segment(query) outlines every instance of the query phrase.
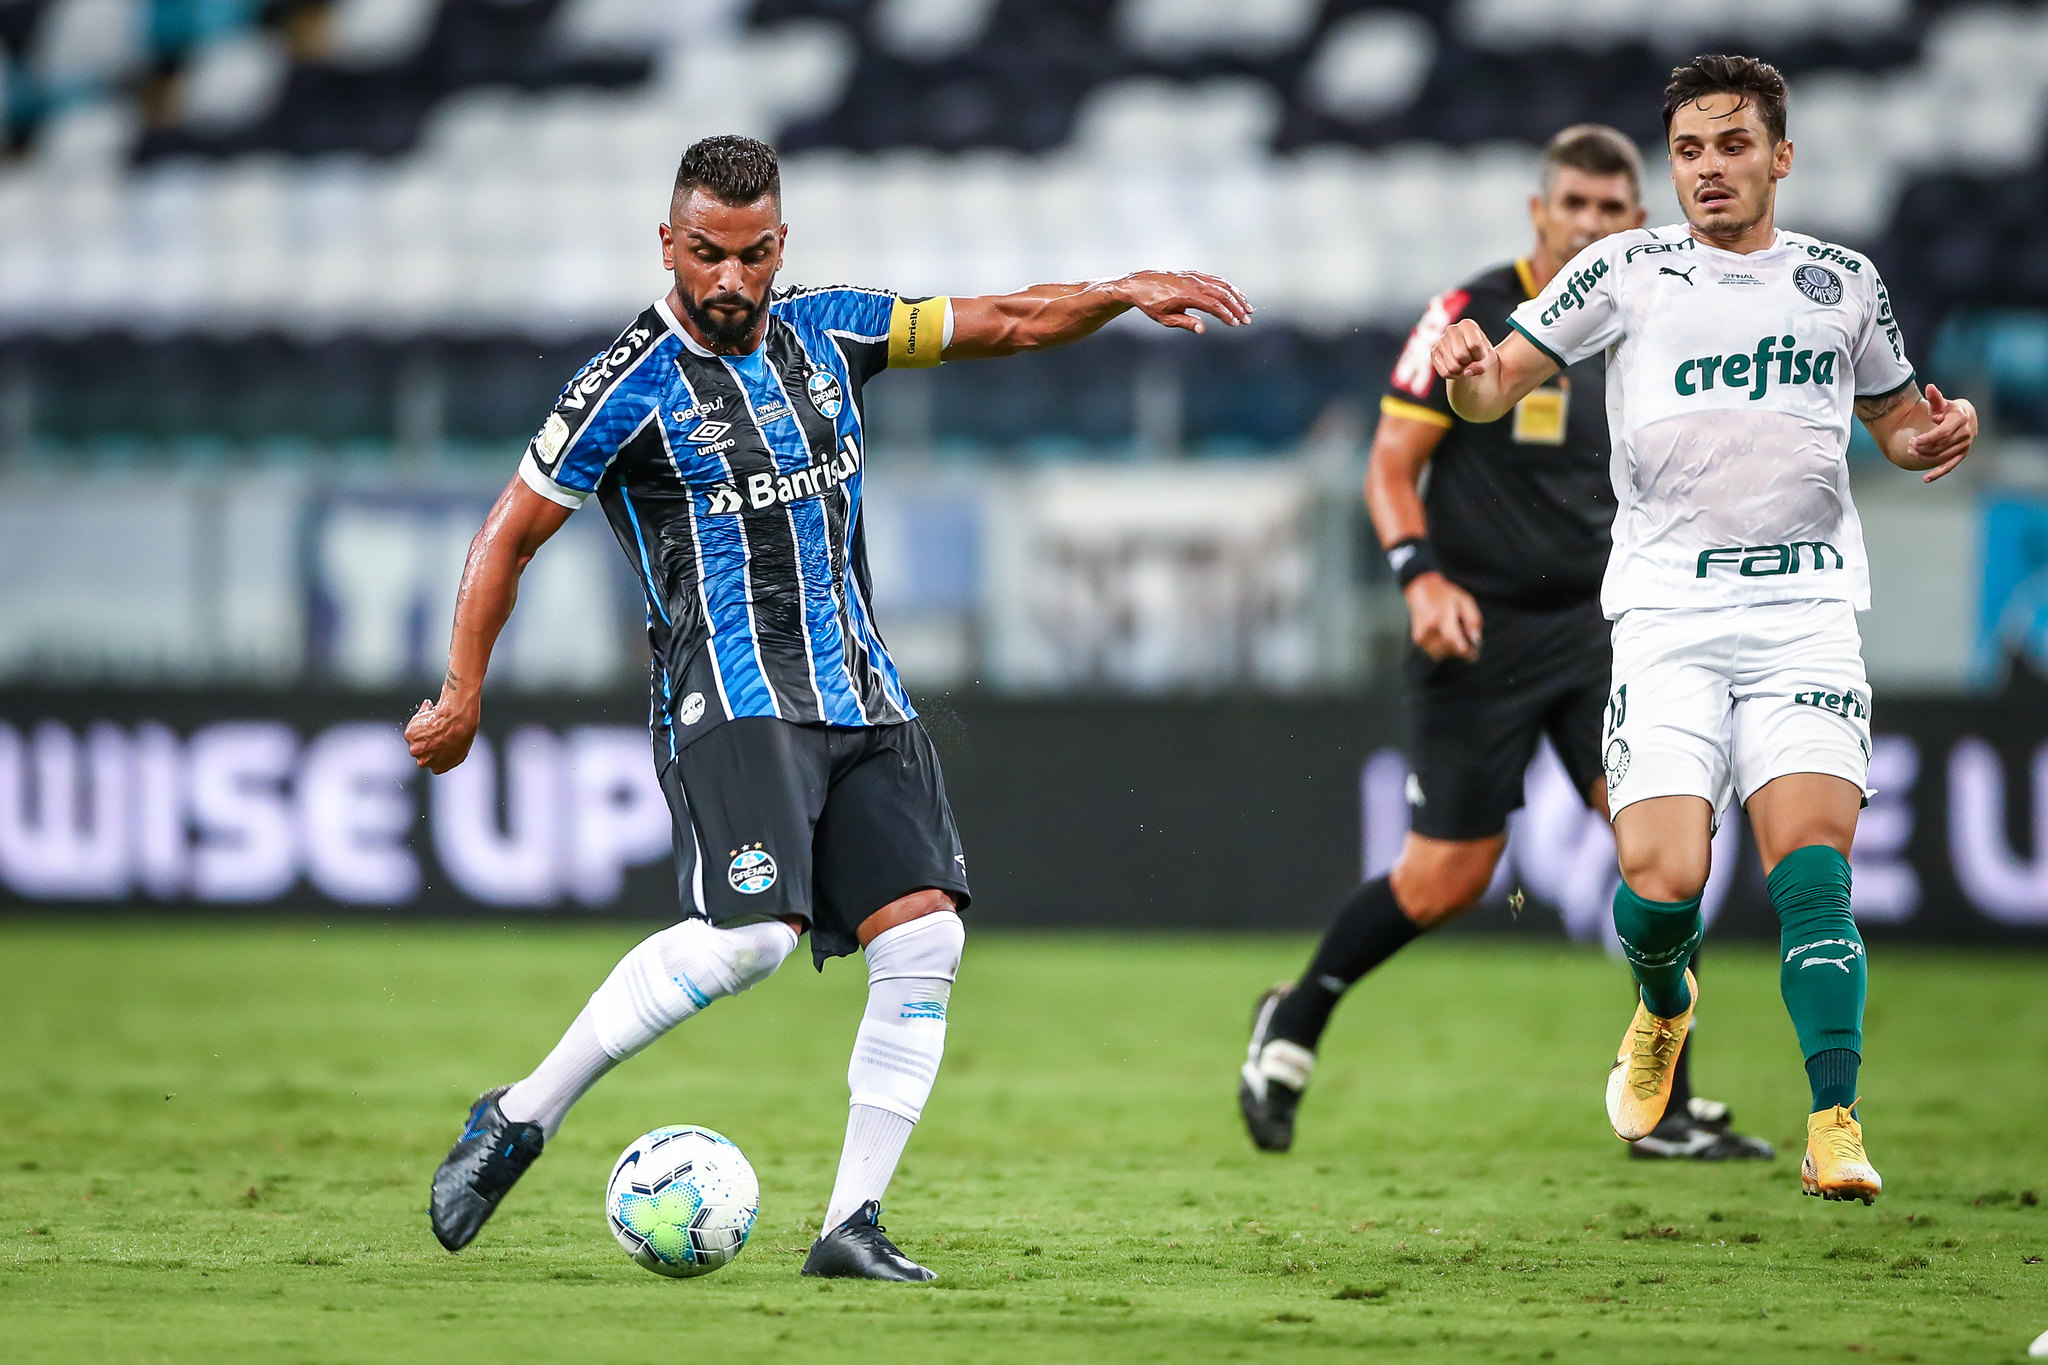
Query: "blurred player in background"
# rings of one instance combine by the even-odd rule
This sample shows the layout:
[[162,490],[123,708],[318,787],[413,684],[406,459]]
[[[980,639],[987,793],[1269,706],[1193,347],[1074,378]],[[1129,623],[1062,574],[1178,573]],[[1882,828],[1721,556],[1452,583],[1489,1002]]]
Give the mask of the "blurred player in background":
[[809,930],[816,963],[862,950],[871,983],[849,1070],[851,1109],[837,1181],[804,1274],[892,1280],[934,1279],[882,1235],[879,1204],[941,1064],[949,998],[964,944],[965,862],[934,752],[873,621],[860,509],[865,452],[861,388],[883,369],[995,356],[1075,342],[1132,308],[1166,326],[1202,332],[1198,309],[1234,326],[1250,319],[1249,305],[1227,282],[1201,275],[1156,273],[986,297],[906,299],[879,289],[772,289],[785,246],[776,155],[754,139],[721,136],[698,142],[683,156],[661,245],[676,285],[570,381],[470,548],[461,584],[444,689],[407,726],[412,756],[438,774],[462,762],[478,729],[484,673],[527,561],[593,492],[644,587],[651,649],[653,757],[671,810],[684,919],[629,951],[531,1075],[481,1095],[432,1186],[432,1227],[450,1251],[466,1246],[591,1084],[679,1022],[771,975]]
[[1917,385],[1878,272],[1860,253],[1775,228],[1775,186],[1792,170],[1784,81],[1773,67],[1747,57],[1703,56],[1676,70],[1662,105],[1673,177],[1686,225],[1616,234],[1579,253],[1539,296],[1517,307],[1498,350],[1475,319],[1453,322],[1433,348],[1453,408],[1468,421],[1497,421],[1567,366],[1607,353],[1618,518],[1602,595],[1613,629],[1613,685],[1605,713],[1603,757],[1622,877],[1613,912],[1641,997],[1607,1083],[1607,1109],[1616,1134],[1634,1142],[1654,1131],[1672,1094],[1673,1072],[1699,993],[1687,963],[1700,939],[1712,834],[1732,796],[1746,807],[1781,924],[1781,990],[1802,1047],[1812,1098],[1801,1184],[1805,1194],[1870,1203],[1882,1189],[1855,1112],[1866,984],[1865,950],[1851,912],[1849,855],[1868,776],[1871,702],[1854,614],[1869,605],[1868,568],[1846,466],[1852,416],[1861,420],[1886,458],[1933,481],[1962,462],[1978,428],[1973,407]]
[[[1392,872],[1362,885],[1341,907],[1299,982],[1269,990],[1258,1005],[1238,1095],[1253,1142],[1265,1150],[1286,1151],[1331,1011],[1349,987],[1417,936],[1466,912],[1483,896],[1505,847],[1507,817],[1522,804],[1524,772],[1546,734],[1590,807],[1607,810],[1598,731],[1610,674],[1609,630],[1598,603],[1614,519],[1602,357],[1592,354],[1519,399],[1511,422],[1471,423],[1452,412],[1430,350],[1449,325],[1463,320],[1493,333],[1589,244],[1642,224],[1640,155],[1624,134],[1600,125],[1577,125],[1557,134],[1543,153],[1539,191],[1528,204],[1536,239],[1532,255],[1494,267],[1432,300],[1396,364],[1372,448],[1365,490],[1372,520],[1407,600],[1414,640],[1405,667],[1410,723],[1410,832]],[[1772,1156],[1770,1145],[1731,1131],[1726,1105],[1692,1098],[1682,1056],[1675,1077],[1678,1102],[1658,1129],[1631,1149],[1636,1155],[1707,1158]]]

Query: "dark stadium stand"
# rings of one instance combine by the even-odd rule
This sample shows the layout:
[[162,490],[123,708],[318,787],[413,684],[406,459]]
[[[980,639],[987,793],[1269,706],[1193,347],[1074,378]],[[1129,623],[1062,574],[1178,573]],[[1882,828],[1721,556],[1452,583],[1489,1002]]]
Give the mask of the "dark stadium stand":
[[[841,98],[831,110],[786,129],[781,144],[791,150],[831,147],[871,152],[894,146],[924,146],[950,151],[989,146],[1040,153],[1069,139],[1076,115],[1089,95],[1112,80],[1147,76],[1187,82],[1233,75],[1267,82],[1286,104],[1276,150],[1330,143],[1375,147],[1414,141],[1460,146],[1500,139],[1526,140],[1528,129],[1592,120],[1615,124],[1646,144],[1658,140],[1657,101],[1672,65],[1671,55],[1634,42],[1591,51],[1559,43],[1507,52],[1486,50],[1463,39],[1446,4],[1333,0],[1282,50],[1250,53],[1208,46],[1163,53],[1137,51],[1122,40],[1116,7],[1093,0],[1000,0],[973,44],[928,61],[902,56],[873,39],[870,0],[757,0],[748,22],[761,29],[803,19],[840,23],[859,44],[859,57]],[[1436,50],[1420,93],[1410,104],[1370,119],[1349,119],[1317,106],[1308,69],[1331,34],[1352,17],[1399,12],[1432,29]],[[1771,56],[1789,76],[1824,68],[1875,72],[1911,63],[1919,53],[1920,24],[1858,38],[1801,39],[1773,49]]]
[[[1674,57],[1697,47],[1744,47],[1772,58],[1814,99],[1794,107],[1794,139],[1811,138],[1810,204],[1830,234],[1874,254],[1924,365],[1998,385],[2001,423],[2048,432],[2048,291],[2048,77],[2048,17],[2039,5],[1791,0],[1731,33],[1663,34],[1652,4],[1576,8],[1537,0],[1471,3],[1166,0],[704,0],[744,41],[802,46],[825,74],[768,127],[800,176],[944,178],[950,157],[1045,174],[1086,163],[1097,184],[1118,184],[1111,138],[1173,125],[1180,100],[1222,91],[1251,139],[1233,168],[1308,183],[1325,163],[1364,186],[1343,208],[1289,208],[1315,234],[1294,270],[1318,273],[1329,241],[1381,233],[1361,270],[1404,276],[1337,287],[1322,312],[1286,303],[1246,337],[1157,338],[1114,332],[1082,357],[1051,355],[988,371],[964,366],[931,387],[929,433],[941,451],[1127,447],[1144,387],[1166,377],[1190,452],[1278,450],[1294,446],[1339,399],[1367,410],[1419,297],[1474,266],[1438,233],[1380,223],[1370,167],[1397,166],[1424,197],[1471,183],[1467,158],[1526,148],[1570,121],[1609,121],[1654,146],[1657,96]],[[396,439],[412,376],[433,374],[445,439],[495,448],[524,436],[551,390],[623,317],[619,259],[646,255],[640,236],[612,234],[548,325],[524,324],[517,297],[486,305],[452,285],[449,304],[393,313],[368,300],[386,249],[344,239],[325,320],[293,330],[195,286],[146,322],[112,302],[81,308],[28,246],[8,265],[7,179],[37,174],[59,200],[21,191],[23,223],[61,250],[75,233],[32,221],[38,211],[113,218],[89,186],[220,203],[214,219],[170,212],[166,250],[212,221],[265,232],[233,193],[290,203],[300,166],[330,177],[343,206],[385,203],[382,176],[405,176],[421,223],[461,222],[474,193],[434,170],[466,155],[513,198],[496,258],[514,274],[561,255],[564,237],[524,221],[517,195],[546,196],[558,164],[523,165],[552,120],[607,133],[606,99],[653,99],[697,51],[678,10],[607,0],[0,0],[0,82],[14,164],[0,167],[0,363],[32,396],[35,437],[66,446],[258,440],[268,432],[371,445]],[[991,202],[948,224],[968,251],[987,233],[1036,244],[1045,232]],[[1909,155],[1876,119],[1891,91],[1941,124]],[[1996,61],[2020,74],[1996,110],[1967,100],[1970,73]],[[416,268],[441,278],[475,248],[458,225]],[[649,103],[634,134],[659,149],[685,133]],[[1122,237],[1144,238],[1166,198],[1118,209]],[[1167,170],[1197,187],[1208,172],[1196,147]],[[420,233],[393,207],[389,231],[409,250]],[[308,373],[323,376],[315,402],[290,403]]]

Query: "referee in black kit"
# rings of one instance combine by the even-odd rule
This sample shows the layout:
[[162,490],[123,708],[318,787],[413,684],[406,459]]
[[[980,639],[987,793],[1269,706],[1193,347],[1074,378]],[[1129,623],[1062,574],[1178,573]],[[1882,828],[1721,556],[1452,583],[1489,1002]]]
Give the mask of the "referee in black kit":
[[[1509,312],[1539,292],[1578,252],[1607,235],[1643,225],[1641,158],[1633,143],[1613,128],[1588,124],[1567,128],[1548,143],[1530,209],[1536,240],[1532,255],[1489,269],[1432,300],[1401,353],[1383,401],[1365,486],[1370,515],[1409,605],[1413,643],[1404,670],[1410,720],[1410,831],[1392,873],[1363,884],[1343,903],[1300,980],[1268,990],[1257,1007],[1238,1099],[1252,1139],[1262,1149],[1285,1152],[1331,1011],[1347,989],[1415,937],[1466,912],[1482,897],[1506,845],[1506,819],[1522,804],[1524,772],[1546,734],[1590,807],[1607,812],[1598,730],[1610,680],[1609,628],[1598,601],[1616,505],[1610,482],[1603,357],[1585,359],[1524,399],[1507,420],[1474,425],[1455,417],[1429,358],[1432,345],[1452,322],[1471,317],[1492,335],[1504,330]],[[1687,1045],[1666,1119],[1629,1151],[1642,1157],[1771,1157],[1770,1144],[1732,1131],[1726,1106],[1690,1095]]]

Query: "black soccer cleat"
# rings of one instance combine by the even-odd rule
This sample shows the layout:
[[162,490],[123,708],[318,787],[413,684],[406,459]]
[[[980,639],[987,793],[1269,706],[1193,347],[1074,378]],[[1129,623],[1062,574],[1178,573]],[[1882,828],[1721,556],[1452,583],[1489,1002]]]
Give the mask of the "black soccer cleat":
[[1774,1160],[1775,1148],[1766,1140],[1734,1131],[1729,1107],[1721,1102],[1693,1097],[1682,1112],[1669,1112],[1650,1133],[1629,1146],[1630,1157],[1653,1159],[1735,1160],[1745,1159]]
[[881,1210],[880,1202],[870,1200],[841,1224],[820,1236],[812,1247],[800,1274],[805,1276],[827,1278],[852,1278],[900,1282],[929,1282],[938,1278],[935,1272],[910,1260],[887,1238],[878,1220]]
[[1239,1107],[1251,1139],[1260,1150],[1283,1153],[1291,1149],[1297,1110],[1315,1063],[1315,1053],[1288,1040],[1271,1038],[1269,1032],[1273,1012],[1292,987],[1284,983],[1268,990],[1256,1004],[1246,1062],[1241,1070],[1238,1092]]
[[450,1252],[459,1251],[473,1239],[509,1190],[539,1156],[545,1141],[539,1124],[508,1121],[497,1102],[511,1087],[505,1086],[486,1091],[473,1105],[463,1132],[433,1176],[429,1213],[436,1238]]

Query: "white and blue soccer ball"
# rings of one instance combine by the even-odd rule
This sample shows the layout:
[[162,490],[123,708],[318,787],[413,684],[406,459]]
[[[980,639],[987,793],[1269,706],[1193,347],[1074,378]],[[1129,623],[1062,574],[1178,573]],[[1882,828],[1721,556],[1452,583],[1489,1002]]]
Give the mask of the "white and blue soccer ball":
[[650,1131],[630,1145],[615,1164],[606,1191],[607,1220],[616,1239],[637,1264],[654,1273],[679,1279],[710,1274],[738,1257],[758,1216],[759,1184],[752,1167],[736,1145],[713,1130],[692,1126],[671,1126]]

